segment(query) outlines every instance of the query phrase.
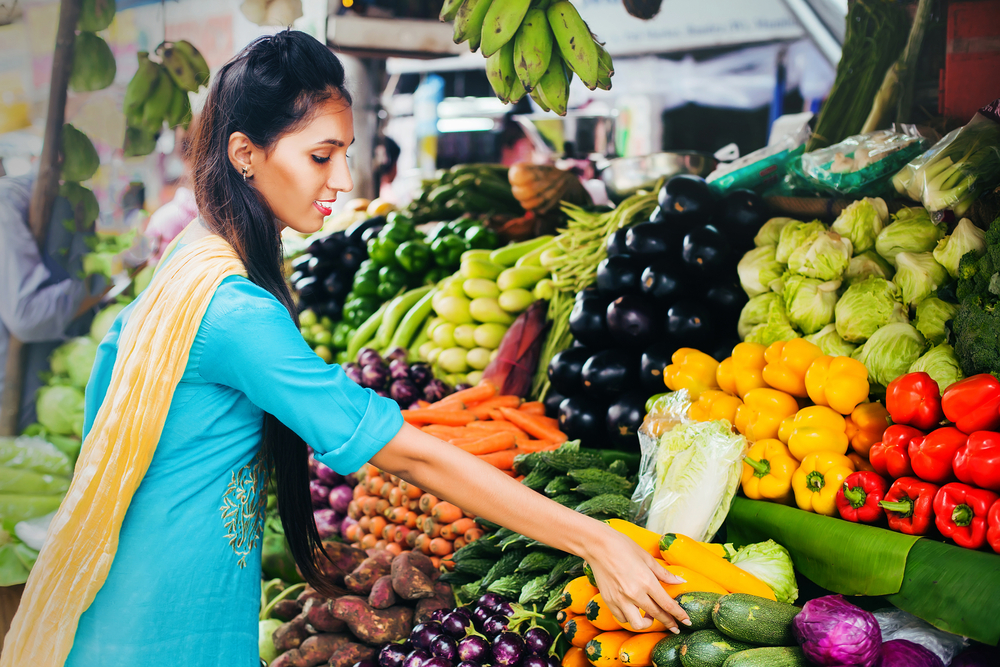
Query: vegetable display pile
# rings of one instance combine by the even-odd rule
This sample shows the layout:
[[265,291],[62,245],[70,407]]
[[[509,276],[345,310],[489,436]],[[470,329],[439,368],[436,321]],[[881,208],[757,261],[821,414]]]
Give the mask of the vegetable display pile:
[[348,667],[365,660],[374,661],[381,645],[406,639],[414,628],[427,621],[435,611],[454,607],[454,597],[450,586],[439,580],[440,574],[429,558],[419,553],[394,554],[388,551],[373,549],[364,551],[342,543],[324,542],[329,561],[320,561],[326,575],[348,592],[339,598],[328,599],[305,584],[289,586],[278,592],[281,582],[262,583],[262,601],[259,627],[261,656],[273,667],[314,667],[321,665]]
[[358,353],[357,363],[351,362],[343,364],[343,370],[348,377],[360,386],[372,389],[381,396],[393,398],[403,409],[420,407],[420,402],[429,403],[440,400],[452,393],[452,387],[443,381],[435,378],[429,365],[422,363],[407,363],[408,354],[405,348],[397,348],[391,350],[384,358],[371,348],[364,348]]
[[[515,217],[524,213],[512,192],[508,177],[508,168],[498,164],[465,164],[439,171],[434,180],[425,181],[420,191],[416,193],[412,202],[397,212],[396,219],[418,224],[444,220],[456,220],[464,214],[470,214],[485,221],[496,216]],[[478,247],[476,238],[465,238],[472,248]],[[482,232],[465,230],[467,234],[476,237],[482,236]]]
[[354,483],[315,459],[312,452],[309,457],[310,494],[314,510],[314,519],[321,539],[336,539],[343,534],[344,527],[349,526],[351,522],[346,522],[349,504],[354,498]]

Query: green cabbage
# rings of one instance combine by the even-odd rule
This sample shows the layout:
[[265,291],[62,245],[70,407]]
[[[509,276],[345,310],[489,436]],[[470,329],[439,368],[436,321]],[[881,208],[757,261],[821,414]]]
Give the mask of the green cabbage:
[[916,305],[916,316],[913,323],[915,327],[931,344],[936,345],[945,341],[947,336],[946,323],[954,317],[958,308],[955,304],[949,303],[936,297],[928,297]]
[[773,540],[748,545],[738,550],[731,562],[743,570],[757,577],[771,588],[778,602],[794,603],[798,596],[798,591],[793,564],[789,552],[782,546]]
[[754,326],[768,322],[771,305],[776,303],[782,310],[784,306],[781,295],[774,292],[766,292],[751,298],[741,311],[737,327],[740,338],[744,340]]
[[810,236],[805,243],[793,250],[788,260],[788,266],[790,271],[801,275],[826,281],[838,280],[842,277],[848,266],[853,252],[851,241],[834,232],[828,231],[822,231]]
[[786,226],[797,221],[791,218],[783,217],[769,219],[760,229],[756,235],[754,240],[755,246],[776,245],[779,241],[781,231]]
[[785,278],[783,297],[788,319],[792,324],[804,333],[813,334],[834,321],[835,309],[838,299],[837,291],[841,281],[827,281],[791,274]]
[[894,279],[895,284],[900,287],[903,304],[908,305],[917,303],[927,298],[949,279],[946,269],[935,260],[930,252],[914,253],[902,252],[896,255],[896,265],[897,269]]
[[96,342],[88,336],[71,339],[66,345],[70,347],[65,358],[66,370],[72,385],[81,389],[85,388],[95,361],[98,346]]
[[985,231],[976,226],[968,218],[962,218],[958,224],[952,234],[941,239],[933,251],[933,258],[947,269],[948,273],[954,278],[958,277],[959,264],[963,256],[970,252],[975,252],[977,256],[982,255],[986,248],[985,237]]
[[805,336],[804,339],[820,347],[824,354],[830,356],[850,356],[857,347],[857,345],[847,342],[837,333],[835,324],[829,324],[812,335]]
[[826,231],[826,227],[821,222],[815,221],[807,223],[793,220],[781,229],[776,249],[776,261],[783,263],[788,263],[790,257],[795,250],[806,243],[815,234]]
[[925,372],[933,378],[942,392],[951,385],[965,377],[962,371],[952,346],[946,343],[942,343],[930,349],[923,355],[911,364],[906,372]]
[[880,328],[891,322],[906,322],[908,318],[901,302],[898,289],[894,283],[875,277],[870,277],[849,287],[838,301],[835,310],[836,329],[839,335],[845,340],[852,343],[862,343]]
[[784,271],[784,266],[775,260],[775,253],[776,247],[772,245],[761,246],[747,252],[738,264],[737,269],[741,284],[748,296],[752,297],[770,291],[772,282],[780,279]]
[[877,236],[882,231],[889,216],[887,206],[884,200],[880,198],[865,198],[851,204],[842,212],[831,226],[831,230],[849,239],[853,245],[855,252],[859,253],[864,252],[874,247]]
[[39,389],[36,400],[36,409],[39,422],[47,429],[53,433],[60,435],[75,435],[81,438],[83,429],[84,393],[75,387],[67,386],[49,386]]
[[768,345],[778,341],[786,341],[799,337],[799,333],[792,327],[782,302],[779,300],[771,303],[768,309],[766,320],[753,326],[744,339],[748,342],[753,342]]
[[896,256],[901,252],[919,253],[932,251],[945,234],[944,224],[935,224],[926,209],[918,208],[903,208],[894,217],[895,221],[883,229],[878,235],[875,245],[876,251],[892,265],[896,267]]
[[100,344],[111,328],[117,316],[126,306],[123,304],[116,303],[108,306],[99,312],[94,318],[91,325],[90,334],[91,339],[96,343]]
[[889,263],[876,253],[871,250],[852,257],[844,274],[845,281],[850,285],[872,276],[879,277],[890,281],[895,271]]
[[870,382],[885,388],[896,378],[908,372],[909,368],[923,353],[926,346],[923,336],[909,323],[893,322],[879,329],[860,347],[851,356],[857,360],[862,362],[868,370]]

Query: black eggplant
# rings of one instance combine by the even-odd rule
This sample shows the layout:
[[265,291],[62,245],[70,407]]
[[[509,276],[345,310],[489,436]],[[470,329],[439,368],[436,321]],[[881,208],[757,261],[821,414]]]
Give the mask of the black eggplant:
[[338,258],[339,269],[354,273],[360,265],[367,257],[367,249],[359,245],[351,244],[345,244],[341,247]]
[[722,229],[733,241],[734,245],[748,248],[752,246],[754,238],[762,226],[769,219],[768,206],[762,197],[751,190],[745,189],[738,189],[727,193],[720,203],[720,210],[719,223]]
[[648,262],[659,257],[666,257],[671,249],[675,247],[680,239],[675,230],[668,225],[662,223],[644,222],[629,228],[626,235],[626,247],[629,254],[640,260]]
[[586,298],[596,297],[600,295],[595,285],[590,285],[577,293],[574,297],[575,301],[579,301]]
[[687,219],[697,218],[705,221],[713,216],[716,206],[715,198],[706,181],[702,178],[694,175],[682,174],[669,179],[658,193],[658,203],[661,208],[663,216],[668,219],[674,218]]
[[341,270],[330,273],[323,281],[323,287],[329,297],[338,300],[342,302],[352,287],[353,279],[353,272]]
[[636,262],[629,254],[620,254],[603,259],[598,266],[596,282],[598,290],[601,294],[609,298],[614,298],[621,295],[638,293],[640,289],[640,276],[643,267]]
[[302,271],[294,271],[288,278],[288,280],[291,285],[295,285],[300,280],[308,276],[308,274]]
[[318,279],[322,280],[334,270],[337,266],[336,260],[328,256],[314,256],[310,261],[308,265],[310,274]]
[[650,215],[648,222],[660,223],[666,221],[661,207],[657,206]]
[[339,253],[342,247],[346,242],[346,235],[342,230],[331,234],[320,240],[323,254],[329,257],[336,257]]
[[568,397],[560,404],[558,420],[560,428],[570,440],[583,439],[590,442],[605,432],[606,410],[603,405],[585,396]]
[[359,245],[364,242],[362,237],[367,230],[375,226],[382,226],[386,224],[386,218],[383,216],[375,216],[356,223],[348,228],[345,233],[348,240]]
[[640,277],[640,289],[644,295],[655,300],[660,303],[671,303],[682,297],[686,289],[686,284],[682,279],[678,270],[679,265],[660,261],[651,265],[644,270]]
[[737,284],[726,283],[710,287],[705,294],[705,299],[712,306],[714,315],[720,326],[728,326],[737,322],[743,308],[748,301],[745,291]]
[[730,258],[730,245],[725,236],[714,225],[702,225],[693,229],[685,235],[682,242],[681,257],[686,268],[693,277],[702,278],[713,278],[718,276],[725,268]]
[[545,412],[546,416],[557,419],[559,415],[559,405],[567,398],[552,388],[550,388],[546,395],[544,400]]
[[651,394],[661,393],[667,391],[664,381],[663,371],[671,362],[671,356],[675,348],[659,341],[646,348],[642,355],[640,363],[640,379],[644,390]]
[[309,275],[309,269],[308,265],[313,256],[309,253],[305,253],[295,258],[290,264],[292,272],[301,272],[305,275]]
[[343,301],[335,299],[328,299],[312,305],[312,308],[319,318],[325,316],[334,321],[338,321],[342,318],[343,308]]
[[606,420],[607,431],[612,445],[620,450],[639,452],[638,428],[642,425],[645,415],[645,405],[647,396],[643,393],[633,391],[623,395],[610,405],[607,411]]
[[626,242],[627,228],[620,228],[607,238],[606,249],[608,257],[612,257],[618,255],[627,253]]
[[553,357],[547,369],[548,377],[553,388],[558,392],[569,397],[578,393],[583,389],[581,374],[583,364],[592,356],[592,352],[585,347],[567,349],[560,352]]
[[677,347],[694,347],[700,349],[712,345],[717,337],[717,332],[711,306],[702,300],[682,299],[667,310],[666,329],[669,341]]
[[294,288],[299,294],[301,300],[307,304],[312,304],[316,303],[322,298],[326,296],[322,286],[322,283],[318,281],[316,277],[310,276],[301,279],[294,284]]
[[713,346],[705,349],[706,353],[717,361],[721,362],[732,354],[734,347],[741,342],[738,336],[730,334],[726,336],[720,341]]
[[607,308],[607,319],[608,329],[616,344],[627,349],[635,350],[649,344],[659,331],[655,316],[655,312],[651,302],[644,297],[636,295],[624,295],[611,302]]
[[630,389],[634,389],[637,378],[637,364],[633,354],[622,350],[612,349],[599,352],[590,357],[583,366],[581,373],[584,390],[588,395],[605,399],[612,398]]
[[385,226],[382,224],[377,224],[368,228],[362,233],[361,238],[362,243],[367,245],[368,241],[372,238],[377,237],[381,230]]
[[600,297],[588,297],[576,300],[569,318],[569,327],[571,334],[585,345],[597,349],[602,349],[608,347],[612,344],[612,339],[607,326],[606,316],[607,300]]

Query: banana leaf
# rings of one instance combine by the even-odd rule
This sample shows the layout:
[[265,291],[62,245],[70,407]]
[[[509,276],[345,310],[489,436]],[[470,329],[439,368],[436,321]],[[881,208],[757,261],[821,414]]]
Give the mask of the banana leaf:
[[728,540],[738,546],[773,539],[790,551],[796,570],[823,588],[846,595],[880,596],[898,593],[902,588],[908,553],[919,538],[825,516],[778,504],[735,498],[726,523]]

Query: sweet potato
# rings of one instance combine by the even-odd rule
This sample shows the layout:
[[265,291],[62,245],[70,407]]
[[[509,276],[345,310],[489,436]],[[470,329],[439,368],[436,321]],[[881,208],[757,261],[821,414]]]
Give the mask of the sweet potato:
[[351,643],[339,649],[332,655],[328,664],[331,667],[351,667],[358,662],[365,660],[375,660],[378,651],[375,648],[356,643]]
[[392,562],[391,572],[393,588],[400,597],[411,600],[434,597],[434,585],[429,576],[415,566],[414,562],[420,562],[411,551],[399,555]]
[[324,575],[333,579],[337,582],[357,568],[368,556],[364,551],[344,543],[334,542],[322,542],[327,558],[320,556],[316,559],[317,564]]
[[424,573],[430,580],[435,581],[440,577],[441,573],[439,569],[435,567],[430,557],[420,552],[413,552],[409,554],[409,564]]
[[322,600],[326,599],[323,595],[307,584],[302,591],[297,597],[296,601],[303,609],[308,602],[310,599]]
[[332,609],[331,600],[310,600],[304,609],[307,619],[308,626],[318,633],[338,633],[346,630],[346,624],[341,620],[334,617],[332,613]]
[[272,609],[271,614],[272,617],[282,621],[287,621],[291,620],[297,616],[303,611],[303,607],[297,600],[291,599],[277,601]]
[[376,581],[381,577],[390,573],[394,556],[389,551],[379,551],[378,555],[367,558],[353,571],[345,577],[344,582],[349,591],[357,595],[368,595]]
[[415,606],[413,621],[414,625],[422,623],[429,620],[434,611],[441,609],[452,609],[454,605],[436,597],[420,599]]
[[394,590],[392,587],[392,580],[390,575],[383,575],[374,584],[368,599],[369,605],[375,609],[386,609],[396,604],[397,598]]
[[310,637],[304,641],[298,650],[301,656],[302,667],[316,667],[328,662],[332,656],[339,653],[351,643],[351,638],[345,634],[319,634]]
[[279,655],[275,660],[270,663],[269,667],[303,667],[301,652],[297,649],[292,649]]
[[332,607],[334,616],[346,622],[356,637],[367,644],[376,645],[402,640],[408,636],[412,629],[413,609],[399,606],[384,610],[376,610],[371,608],[365,599],[355,596],[345,596],[333,601]]
[[450,607],[454,607],[456,602],[453,590],[451,586],[445,582],[435,581],[434,588],[435,593],[434,598],[446,601]]
[[309,635],[309,633],[306,627],[307,622],[307,618],[305,614],[301,614],[292,620],[278,627],[274,632],[272,637],[275,648],[279,653],[298,648]]

